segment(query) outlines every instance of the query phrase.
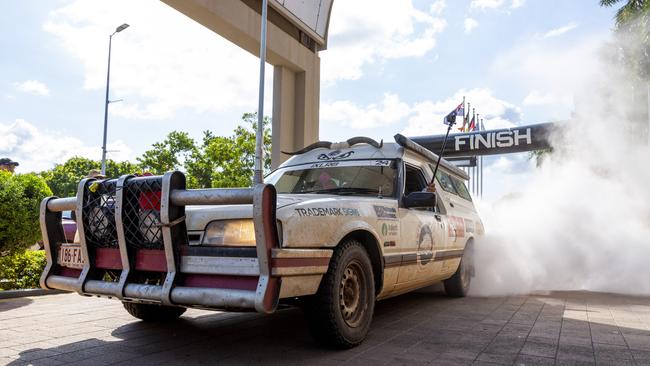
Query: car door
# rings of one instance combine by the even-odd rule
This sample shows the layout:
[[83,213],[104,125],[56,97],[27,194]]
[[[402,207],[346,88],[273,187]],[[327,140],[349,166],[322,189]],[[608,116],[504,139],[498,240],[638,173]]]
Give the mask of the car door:
[[[435,208],[409,208],[399,207],[400,224],[401,264],[397,281],[397,289],[406,289],[420,285],[427,282],[432,282],[441,269],[441,265],[434,260],[436,251],[441,249],[444,245],[444,224],[439,213],[435,212]],[[421,191],[428,185],[421,168],[416,165],[405,164],[404,195],[414,192]]]
[[449,276],[453,274],[457,269],[464,251],[465,244],[470,236],[474,233],[476,225],[474,219],[475,216],[470,196],[463,182],[444,171],[439,170],[437,174],[437,179],[441,192],[442,199],[439,202],[444,210],[449,221],[449,238],[444,250],[436,254],[438,258],[443,262],[443,271]]

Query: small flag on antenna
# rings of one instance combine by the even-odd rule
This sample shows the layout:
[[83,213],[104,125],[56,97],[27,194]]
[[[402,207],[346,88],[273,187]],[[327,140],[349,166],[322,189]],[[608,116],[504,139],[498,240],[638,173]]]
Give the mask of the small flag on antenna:
[[455,124],[456,117],[459,116],[463,116],[464,114],[464,107],[463,103],[460,103],[459,105],[446,116],[443,122],[444,124],[451,125]]

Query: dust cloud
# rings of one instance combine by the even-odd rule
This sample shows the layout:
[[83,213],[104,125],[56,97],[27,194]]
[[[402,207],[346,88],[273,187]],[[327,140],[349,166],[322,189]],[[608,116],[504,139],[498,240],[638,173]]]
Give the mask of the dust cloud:
[[553,153],[547,156],[520,191],[507,196],[491,204],[478,204],[487,231],[485,239],[477,243],[475,251],[476,275],[472,283],[472,294],[479,296],[515,294],[557,290],[587,290],[650,296],[650,160],[650,151],[644,131],[648,124],[647,117],[639,118],[645,108],[643,97],[638,104],[631,95],[646,95],[648,87],[630,80],[620,64],[604,56],[599,68],[589,83],[581,87],[580,99],[576,98],[574,117],[552,136]]

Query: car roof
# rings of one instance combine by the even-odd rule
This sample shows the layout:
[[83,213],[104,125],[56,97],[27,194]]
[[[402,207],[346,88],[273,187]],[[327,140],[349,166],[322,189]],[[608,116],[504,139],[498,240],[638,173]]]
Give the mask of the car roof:
[[364,143],[351,146],[347,146],[344,144],[332,144],[331,148],[327,148],[321,147],[293,156],[282,164],[281,167],[286,166],[317,162],[337,161],[350,160],[373,159],[393,159],[402,158],[404,154],[404,149],[399,145],[395,143],[385,143],[379,148]]
[[[372,159],[402,159],[406,149],[413,152],[422,159],[425,163],[435,164],[438,159],[438,155],[430,151],[409,139],[398,133],[395,137],[395,143],[377,142],[368,138],[361,138],[365,141],[358,143],[354,143],[352,139],[341,143],[319,142],[313,144],[295,153],[291,153],[292,157],[280,165],[280,167],[299,165],[317,162],[325,162],[359,160]],[[457,167],[448,161],[441,159],[440,168],[461,178],[467,180],[468,178],[467,173]]]

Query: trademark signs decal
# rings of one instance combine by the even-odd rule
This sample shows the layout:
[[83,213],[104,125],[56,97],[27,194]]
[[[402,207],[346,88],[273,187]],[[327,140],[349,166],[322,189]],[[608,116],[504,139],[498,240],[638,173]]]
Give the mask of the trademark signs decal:
[[295,212],[301,217],[313,217],[336,216],[360,216],[359,210],[355,208],[326,207],[321,208],[294,208]]

